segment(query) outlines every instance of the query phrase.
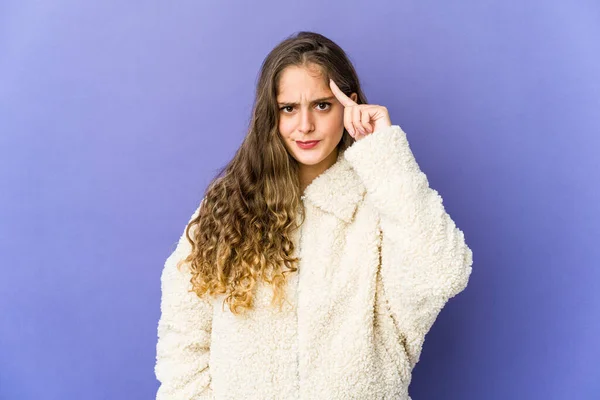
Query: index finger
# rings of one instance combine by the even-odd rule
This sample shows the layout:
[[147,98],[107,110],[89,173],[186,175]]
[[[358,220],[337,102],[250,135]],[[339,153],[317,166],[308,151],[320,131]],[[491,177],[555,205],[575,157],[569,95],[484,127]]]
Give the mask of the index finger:
[[332,79],[330,79],[330,87],[333,93],[338,100],[344,107],[357,105],[357,103],[343,93]]

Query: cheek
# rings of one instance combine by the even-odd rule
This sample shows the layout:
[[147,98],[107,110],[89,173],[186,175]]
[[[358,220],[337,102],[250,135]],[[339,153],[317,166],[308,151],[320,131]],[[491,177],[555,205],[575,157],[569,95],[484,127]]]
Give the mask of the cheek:
[[342,131],[344,127],[343,120],[343,113],[336,112],[329,115],[327,119],[323,121],[327,131],[331,133],[337,133]]
[[283,137],[287,139],[293,131],[293,127],[290,121],[286,119],[283,118],[279,120],[278,128],[280,133]]
[[339,108],[337,114],[336,112],[337,116],[336,122],[338,126],[343,127],[344,125],[344,110],[343,108]]
[[323,118],[323,125],[328,127],[329,130],[333,130],[338,129],[343,126],[343,118],[344,112],[343,108],[335,107],[331,112],[327,114],[325,118]]

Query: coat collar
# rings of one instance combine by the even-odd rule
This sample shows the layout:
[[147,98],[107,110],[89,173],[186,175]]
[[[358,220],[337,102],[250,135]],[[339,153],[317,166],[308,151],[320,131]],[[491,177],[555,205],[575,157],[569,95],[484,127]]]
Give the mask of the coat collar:
[[335,163],[313,180],[306,188],[302,197],[309,201],[310,203],[324,211],[334,215],[338,218],[348,223],[352,220],[354,213],[359,202],[363,197],[366,190],[359,177],[349,162],[344,156],[344,152],[340,152]]

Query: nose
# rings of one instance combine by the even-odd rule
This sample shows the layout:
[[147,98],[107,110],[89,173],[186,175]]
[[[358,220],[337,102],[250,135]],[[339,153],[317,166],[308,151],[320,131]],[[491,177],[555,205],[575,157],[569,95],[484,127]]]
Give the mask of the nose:
[[305,109],[300,112],[300,119],[298,129],[301,133],[306,134],[310,133],[314,130],[314,126],[313,117],[311,111]]

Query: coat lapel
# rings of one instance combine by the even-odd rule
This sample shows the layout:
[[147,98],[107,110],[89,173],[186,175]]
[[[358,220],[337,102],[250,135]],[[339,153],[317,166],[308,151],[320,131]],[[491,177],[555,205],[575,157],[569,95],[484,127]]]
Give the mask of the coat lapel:
[[348,223],[352,220],[355,211],[366,190],[360,179],[350,164],[345,158],[343,152],[338,154],[336,162],[312,181],[305,190],[303,198],[307,200],[313,205],[328,213],[335,215],[338,218]]

